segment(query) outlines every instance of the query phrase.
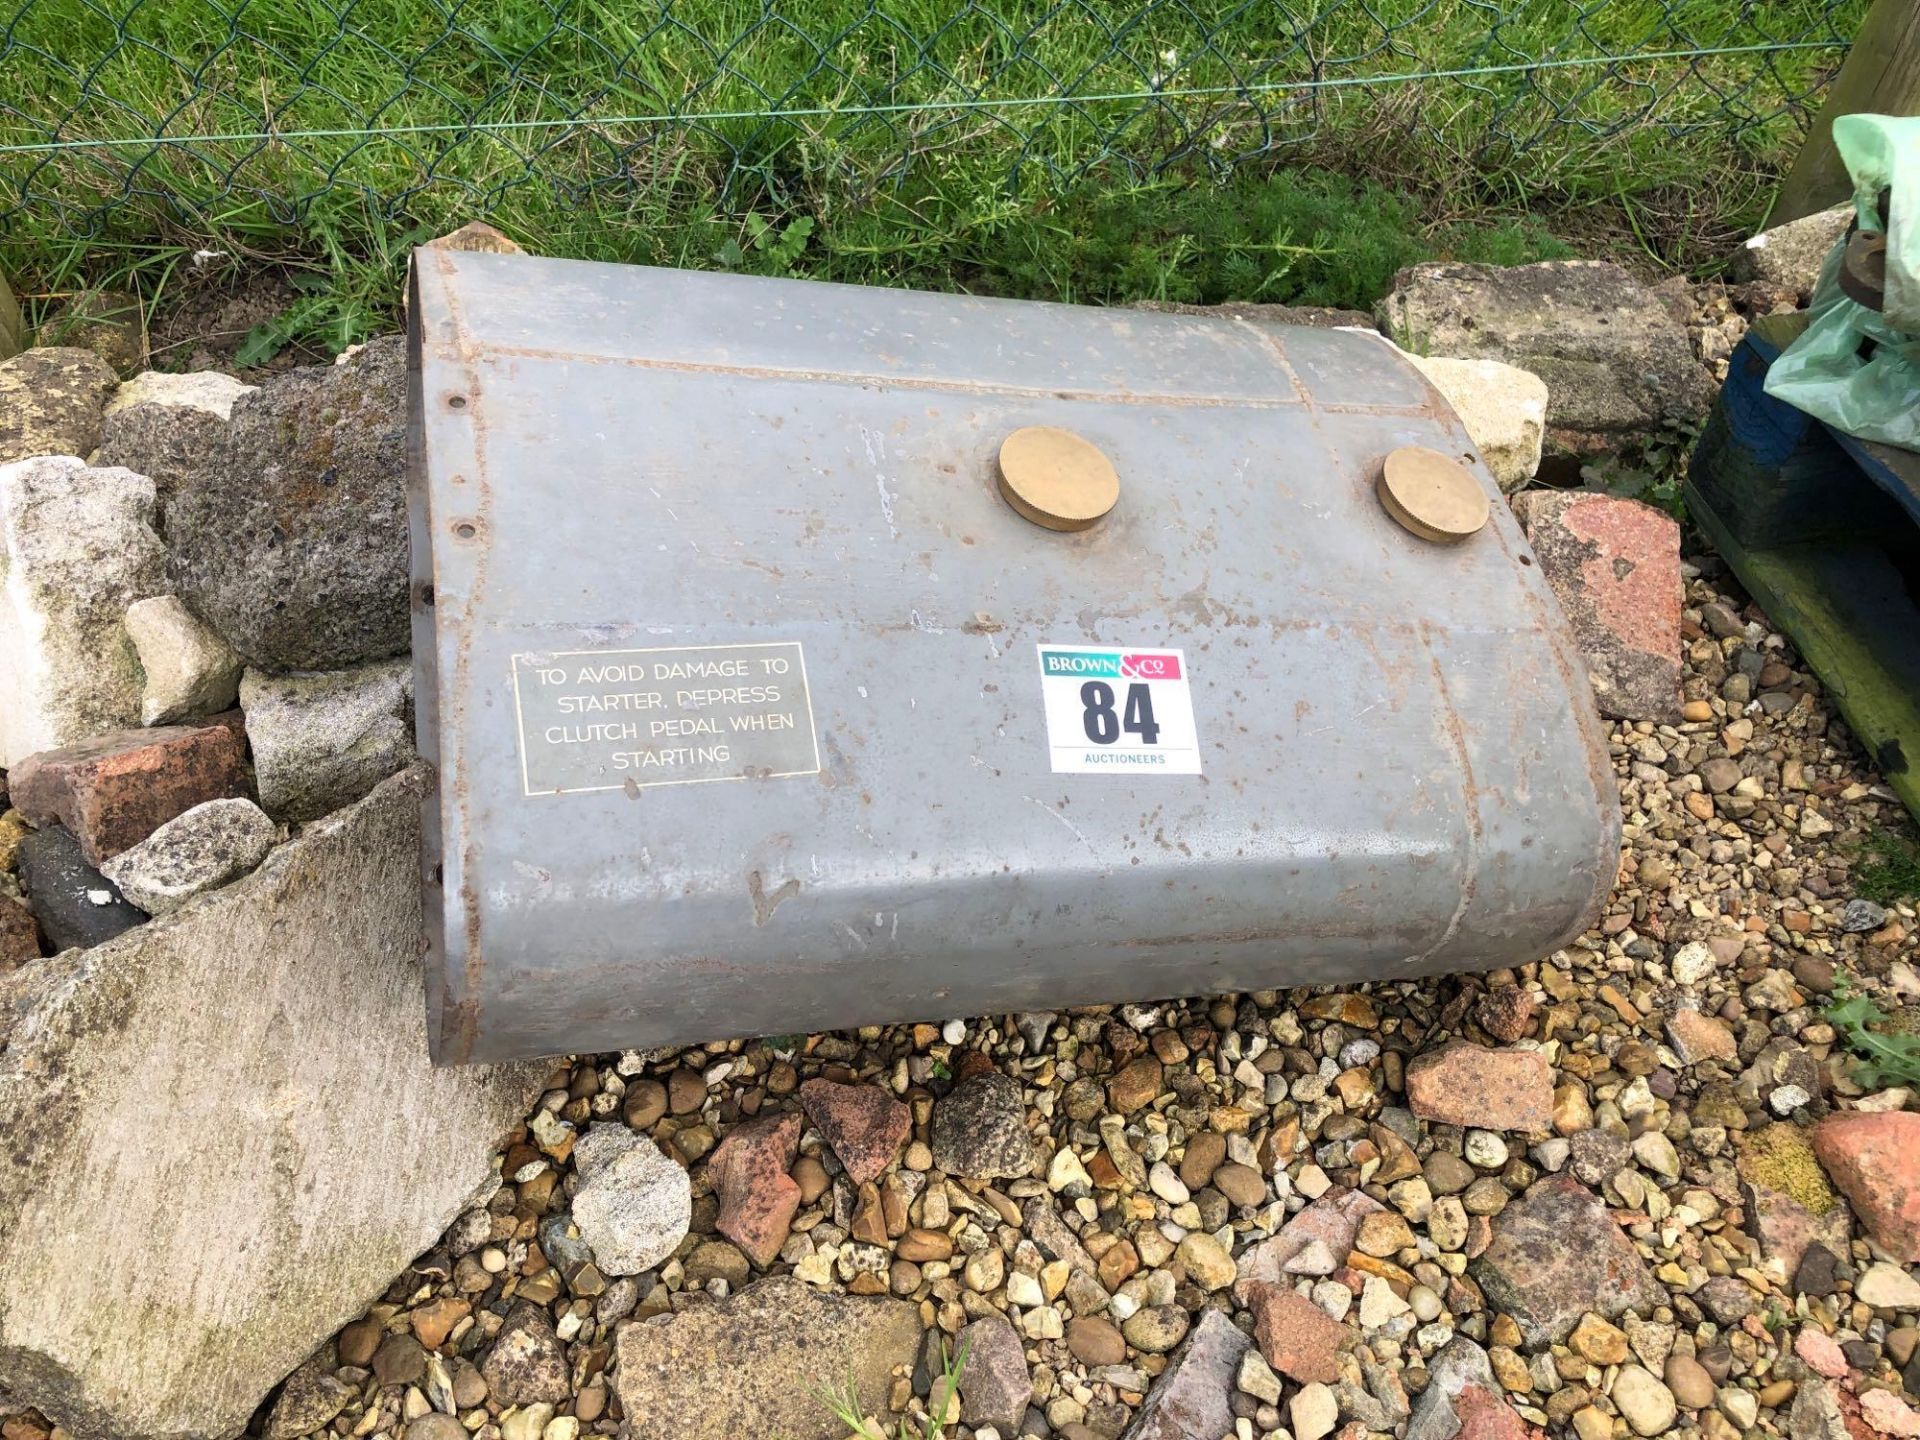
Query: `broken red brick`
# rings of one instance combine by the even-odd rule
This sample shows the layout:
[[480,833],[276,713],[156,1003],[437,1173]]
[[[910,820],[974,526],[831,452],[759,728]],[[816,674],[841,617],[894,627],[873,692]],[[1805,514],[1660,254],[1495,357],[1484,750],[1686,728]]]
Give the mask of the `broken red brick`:
[[1254,1315],[1256,1342],[1263,1357],[1275,1371],[1299,1382],[1333,1384],[1341,1378],[1339,1356],[1356,1334],[1308,1298],[1279,1285],[1257,1282],[1248,1288],[1247,1302]]
[[1813,1151],[1837,1187],[1846,1195],[1873,1240],[1904,1262],[1920,1261],[1920,1114],[1898,1111],[1882,1113],[1853,1112],[1830,1115],[1812,1131]]
[[876,1180],[891,1164],[911,1133],[910,1109],[879,1086],[840,1084],[822,1078],[806,1081],[799,1089],[801,1103],[811,1121],[820,1130],[856,1188]]
[[1676,723],[1680,718],[1680,623],[1683,593],[1680,571],[1679,528],[1673,518],[1648,504],[1590,492],[1537,490],[1515,497],[1514,509],[1584,653],[1600,711],[1611,718]]
[[709,1160],[709,1174],[721,1204],[715,1228],[763,1270],[779,1255],[800,1202],[800,1188],[787,1173],[793,1163],[801,1130],[801,1116],[792,1114],[740,1124],[726,1136]]
[[58,821],[74,835],[87,862],[97,866],[146,839],[157,827],[207,800],[247,796],[243,742],[233,728],[221,723],[118,731],[22,758],[9,775],[14,806],[35,826]]
[[1421,1055],[1408,1064],[1405,1079],[1409,1106],[1420,1118],[1446,1124],[1500,1131],[1545,1132],[1552,1128],[1553,1076],[1544,1058],[1537,1051],[1487,1048],[1458,1040],[1438,1050]]

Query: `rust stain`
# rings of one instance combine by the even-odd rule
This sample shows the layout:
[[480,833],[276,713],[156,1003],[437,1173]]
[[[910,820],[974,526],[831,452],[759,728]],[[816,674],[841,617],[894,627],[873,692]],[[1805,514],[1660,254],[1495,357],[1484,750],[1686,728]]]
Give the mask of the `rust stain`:
[[761,871],[755,870],[748,875],[748,891],[753,904],[755,927],[763,926],[771,919],[779,906],[785,901],[799,894],[801,890],[801,882],[796,878],[790,878],[770,893],[765,890],[765,884]]
[[[489,356],[747,379],[882,387],[887,389],[1036,400],[1084,401],[1101,404],[1183,409],[1300,409],[1304,391],[1290,369],[1282,364],[1296,391],[1296,399],[1254,395],[1171,394],[1113,389],[1062,388],[928,376],[903,376],[898,374],[662,359],[653,357],[597,355],[532,346],[488,344]],[[1433,418],[1432,406],[1371,405],[1356,403],[1325,406],[1329,413]]]
[[[488,423],[485,395],[479,376],[479,357],[451,281],[454,269],[451,252],[434,252],[432,264],[440,279],[453,362],[466,372],[465,404],[445,404],[429,414],[423,404],[423,425],[431,429],[464,423],[468,428],[476,495],[471,519],[478,539],[462,551],[471,557],[470,581],[453,592],[464,597],[458,608],[452,684],[441,688],[437,703],[446,720],[445,733],[454,736],[453,755],[442,757],[441,776],[443,803],[455,813],[458,828],[443,825],[443,834],[474,835],[466,755],[467,727],[464,701],[473,691],[471,680],[474,627],[470,621],[484,593],[492,546],[490,525],[492,494],[485,447]],[[475,1048],[486,962],[481,930],[481,898],[473,879],[475,856],[470,844],[462,847],[459,894],[464,918],[463,988],[442,1031],[448,1058],[456,1064],[470,1059]],[[436,595],[445,597],[448,587],[437,565],[433,578]],[[445,520],[434,515],[428,486],[428,522],[430,527]]]

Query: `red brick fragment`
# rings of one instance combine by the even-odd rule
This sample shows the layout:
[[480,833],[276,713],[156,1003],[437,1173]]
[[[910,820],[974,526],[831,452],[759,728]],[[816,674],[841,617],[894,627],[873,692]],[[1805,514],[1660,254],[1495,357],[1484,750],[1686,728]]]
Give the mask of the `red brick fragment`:
[[1249,1287],[1247,1302],[1255,1318],[1255,1338],[1262,1355],[1275,1371],[1299,1382],[1333,1384],[1341,1378],[1339,1356],[1356,1334],[1306,1297],[1277,1285],[1258,1282]]
[[1406,1085],[1409,1107],[1421,1118],[1441,1123],[1499,1131],[1544,1132],[1551,1128],[1553,1088],[1551,1070],[1539,1052],[1514,1049],[1491,1049],[1460,1040],[1418,1057],[1406,1067]]
[[1813,1151],[1836,1185],[1847,1197],[1874,1241],[1907,1263],[1920,1261],[1920,1113],[1896,1111],[1883,1113],[1850,1112],[1830,1115],[1812,1131]]
[[911,1133],[910,1109],[879,1086],[840,1084],[822,1078],[806,1081],[799,1089],[801,1103],[811,1121],[821,1131],[856,1188],[876,1180],[891,1164]]
[[1683,597],[1678,526],[1670,516],[1648,504],[1590,492],[1538,490],[1515,497],[1514,508],[1582,648],[1601,713],[1613,718],[1674,723],[1680,719],[1680,623]]
[[87,862],[97,866],[146,839],[157,827],[205,801],[248,795],[243,740],[230,725],[215,723],[117,731],[25,757],[14,766],[9,776],[14,806],[35,826],[58,822],[74,835]]
[[747,1122],[734,1128],[715,1150],[709,1164],[709,1174],[721,1203],[716,1229],[734,1244],[756,1265],[764,1269],[773,1262],[788,1237],[791,1221],[800,1204],[800,1188],[787,1173],[793,1162],[801,1130],[801,1116],[790,1114]]

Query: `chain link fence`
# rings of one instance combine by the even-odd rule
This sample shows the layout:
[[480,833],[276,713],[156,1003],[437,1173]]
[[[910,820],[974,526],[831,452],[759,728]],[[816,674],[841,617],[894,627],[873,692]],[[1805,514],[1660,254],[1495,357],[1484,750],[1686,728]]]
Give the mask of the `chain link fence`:
[[448,213],[483,216],[531,191],[555,207],[607,206],[672,183],[744,208],[803,195],[847,202],[884,188],[951,178],[1026,196],[1098,173],[1128,183],[1188,168],[1207,174],[1274,157],[1363,164],[1413,145],[1432,147],[1481,181],[1522,194],[1688,181],[1717,166],[1775,166],[1799,136],[1861,18],[1868,0],[1065,0],[890,0],[16,0],[0,3],[0,238],[209,233],[303,225],[316,206],[344,197],[394,221]]

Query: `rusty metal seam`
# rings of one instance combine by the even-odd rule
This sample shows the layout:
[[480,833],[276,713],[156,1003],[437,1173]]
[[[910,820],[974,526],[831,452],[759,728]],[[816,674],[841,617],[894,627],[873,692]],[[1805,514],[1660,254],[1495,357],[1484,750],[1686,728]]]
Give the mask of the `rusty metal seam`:
[[[1356,413],[1401,414],[1399,410],[1368,412],[1351,408],[1338,408],[1321,405],[1298,377],[1286,355],[1284,347],[1273,327],[1262,327],[1242,318],[1234,322],[1247,327],[1269,351],[1289,382],[1303,398],[1303,408],[1315,435],[1321,439],[1323,451],[1334,468],[1346,477],[1343,447],[1327,443],[1320,421],[1321,414],[1352,414]],[[1376,531],[1380,564],[1384,567],[1391,565],[1393,557],[1387,550],[1385,530]],[[1418,416],[1433,418],[1426,410],[1412,412]],[[1356,483],[1357,477],[1347,477],[1350,483]]]
[[[468,813],[466,732],[457,719],[452,728],[457,743],[442,747],[442,805],[458,811],[461,845],[459,898],[466,934],[466,952],[463,958],[464,993],[455,1008],[455,1033],[446,1058],[455,1064],[470,1060],[476,1043],[485,955],[479,936],[479,898],[473,882],[472,827]],[[485,429],[483,408],[479,403],[479,350],[466,323],[452,280],[454,271],[453,251],[435,251],[433,261],[442,281],[442,300],[454,335],[459,367],[465,372],[470,400],[465,410],[469,420],[478,513],[481,520],[480,542],[471,564],[463,609],[470,614],[484,585],[491,542],[485,523],[491,506],[482,441]],[[471,632],[455,652],[452,694],[456,701],[470,693]],[[443,686],[438,707],[446,733],[448,689]],[[424,409],[433,404],[422,377]],[[432,484],[428,484],[430,524],[432,519]],[[443,821],[443,855],[449,828]]]
[[1458,758],[1466,811],[1467,831],[1459,884],[1460,897],[1439,939],[1414,959],[1414,964],[1424,964],[1448,945],[1455,937],[1477,893],[1477,878],[1484,836],[1480,808],[1480,796],[1463,725],[1446,683],[1443,668],[1422,624],[1419,642],[1427,656],[1442,709],[1444,728]]
[[[1283,357],[1279,364],[1296,393],[1294,398],[1223,395],[1176,395],[978,381],[857,371],[814,370],[795,367],[744,365],[632,356],[593,355],[528,346],[485,343],[468,349],[468,354],[556,363],[605,365],[670,373],[817,384],[834,384],[1027,400],[1056,400],[1128,406],[1209,409],[1289,410],[1314,404]],[[1357,403],[1319,407],[1330,413],[1422,417],[1432,414],[1429,406],[1371,406]]]
[[1499,526],[1491,526],[1518,579],[1522,599],[1535,617],[1536,628],[1543,634],[1587,756],[1587,776],[1597,808],[1612,822],[1601,826],[1596,862],[1594,899],[1550,945],[1547,953],[1562,948],[1597,922],[1611,897],[1619,870],[1622,823],[1618,786],[1609,757],[1607,741],[1584,660],[1574,648],[1570,626],[1545,580],[1519,575],[1523,567],[1537,577],[1541,574],[1516,520],[1514,527],[1524,549],[1516,552]]

